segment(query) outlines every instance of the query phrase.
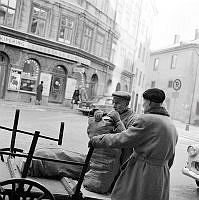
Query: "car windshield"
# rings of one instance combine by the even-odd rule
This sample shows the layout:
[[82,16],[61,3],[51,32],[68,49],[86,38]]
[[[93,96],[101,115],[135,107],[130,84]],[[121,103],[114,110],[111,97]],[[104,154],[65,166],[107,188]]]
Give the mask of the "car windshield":
[[112,105],[113,100],[111,99],[113,98],[104,98],[100,99],[97,103],[99,105]]

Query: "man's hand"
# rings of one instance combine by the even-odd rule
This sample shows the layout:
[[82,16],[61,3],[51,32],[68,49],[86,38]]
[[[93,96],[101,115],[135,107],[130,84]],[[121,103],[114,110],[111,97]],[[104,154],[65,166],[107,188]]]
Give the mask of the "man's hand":
[[119,113],[116,111],[112,111],[108,113],[107,116],[108,116],[112,119],[115,124],[120,121],[121,121]]
[[102,110],[97,110],[96,112],[95,110],[94,117],[96,122],[98,122],[102,120],[103,114],[104,114]]
[[103,138],[105,135],[106,134],[101,134],[103,135],[93,136],[88,143],[88,147],[92,147],[97,148],[102,147],[101,144],[101,142]]

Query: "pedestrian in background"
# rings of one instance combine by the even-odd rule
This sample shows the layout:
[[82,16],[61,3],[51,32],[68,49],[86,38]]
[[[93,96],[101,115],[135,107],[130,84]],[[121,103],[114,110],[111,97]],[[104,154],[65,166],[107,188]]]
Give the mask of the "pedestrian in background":
[[42,98],[43,86],[43,81],[41,81],[41,82],[37,87],[36,100],[36,105],[40,105],[41,103]]
[[[144,113],[137,117],[137,118],[131,127],[119,133],[113,134],[106,134],[92,137],[88,144],[91,145],[95,148],[135,148],[129,159],[123,164],[121,172],[114,186],[111,196],[111,200],[169,200],[170,173],[169,170],[173,163],[178,136],[176,129],[166,110],[162,105],[162,104],[165,99],[165,92],[157,88],[153,88],[145,91],[143,94],[143,103]],[[116,125],[121,120],[118,112],[112,110],[108,115],[114,122]]]
[[81,86],[80,89],[80,98],[81,102],[89,100],[88,99],[88,98],[86,90],[84,86]]
[[78,87],[76,87],[73,94],[71,103],[72,105],[72,109],[74,106],[74,105],[78,106],[80,99],[80,93]]

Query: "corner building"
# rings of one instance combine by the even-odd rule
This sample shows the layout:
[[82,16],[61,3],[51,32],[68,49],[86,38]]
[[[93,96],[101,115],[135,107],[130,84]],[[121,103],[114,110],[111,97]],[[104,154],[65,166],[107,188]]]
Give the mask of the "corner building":
[[88,0],[0,0],[0,97],[1,99],[25,102],[34,102],[37,85],[42,81],[44,82],[43,99],[43,104],[54,103],[69,105],[71,100],[72,94],[76,86],[81,86],[86,88],[89,99],[104,95],[110,86],[109,84],[112,79],[113,71],[115,67],[112,62],[114,54],[113,44],[117,43],[119,35],[115,21],[115,7],[107,0],[96,1]]

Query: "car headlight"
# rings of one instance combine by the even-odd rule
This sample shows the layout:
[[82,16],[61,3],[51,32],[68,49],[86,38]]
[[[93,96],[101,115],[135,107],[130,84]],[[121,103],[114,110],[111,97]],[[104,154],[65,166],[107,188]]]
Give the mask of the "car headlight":
[[192,146],[188,146],[187,151],[190,156],[195,156],[197,153],[196,149]]

